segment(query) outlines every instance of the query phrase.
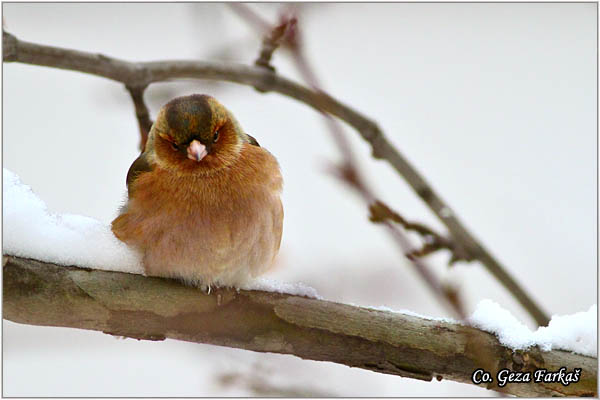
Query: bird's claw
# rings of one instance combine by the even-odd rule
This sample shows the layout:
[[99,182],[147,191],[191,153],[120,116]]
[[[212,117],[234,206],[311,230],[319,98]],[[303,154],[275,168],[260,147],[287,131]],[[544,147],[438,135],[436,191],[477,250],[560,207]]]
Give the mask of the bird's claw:
[[211,286],[206,284],[202,284],[201,283],[200,288],[205,294],[210,295],[211,291]]

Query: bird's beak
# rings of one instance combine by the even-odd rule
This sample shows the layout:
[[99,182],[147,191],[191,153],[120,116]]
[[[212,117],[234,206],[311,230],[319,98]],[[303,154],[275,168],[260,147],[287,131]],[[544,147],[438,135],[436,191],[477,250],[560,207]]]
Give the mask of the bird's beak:
[[205,145],[204,145],[197,140],[193,140],[189,145],[187,148],[187,156],[188,158],[198,162],[202,160],[208,153]]

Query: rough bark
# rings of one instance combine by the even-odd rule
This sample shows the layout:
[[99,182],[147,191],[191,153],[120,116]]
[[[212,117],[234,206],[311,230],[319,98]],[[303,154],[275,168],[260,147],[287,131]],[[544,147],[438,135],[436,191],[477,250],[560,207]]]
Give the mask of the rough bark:
[[196,288],[185,286],[176,281],[131,274],[60,266],[48,263],[5,255],[3,262],[4,318],[15,322],[34,325],[59,326],[101,331],[109,334],[147,340],[173,339],[231,347],[255,351],[291,354],[305,359],[328,361],[388,374],[429,381],[435,378],[470,383],[473,370],[483,368],[493,375],[502,368],[525,371],[541,368],[554,371],[564,366],[570,371],[577,367],[582,369],[581,381],[566,386],[556,383],[510,384],[500,389],[495,382],[488,389],[523,396],[597,396],[597,359],[561,351],[543,352],[536,348],[515,352],[501,345],[493,335],[467,326],[297,296],[269,292],[217,289],[207,295]]

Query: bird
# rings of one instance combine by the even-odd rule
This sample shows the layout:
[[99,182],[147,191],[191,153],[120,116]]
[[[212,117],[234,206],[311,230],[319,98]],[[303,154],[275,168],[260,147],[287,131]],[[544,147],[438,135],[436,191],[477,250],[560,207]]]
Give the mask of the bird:
[[145,275],[179,279],[187,284],[201,287],[209,292],[211,287],[240,287],[270,269],[280,248],[283,225],[283,206],[281,200],[283,181],[278,161],[271,153],[259,145],[256,139],[244,131],[231,112],[210,95],[195,94],[172,99],[160,109],[150,130],[144,150],[131,166],[126,177],[127,199],[110,227],[117,238],[140,253]]

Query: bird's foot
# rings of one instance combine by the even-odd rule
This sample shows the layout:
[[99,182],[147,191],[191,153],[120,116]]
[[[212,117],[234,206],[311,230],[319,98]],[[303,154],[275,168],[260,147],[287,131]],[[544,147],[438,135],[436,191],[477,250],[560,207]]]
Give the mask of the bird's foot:
[[210,295],[211,291],[211,286],[206,284],[202,284],[201,283],[200,288],[205,294]]

